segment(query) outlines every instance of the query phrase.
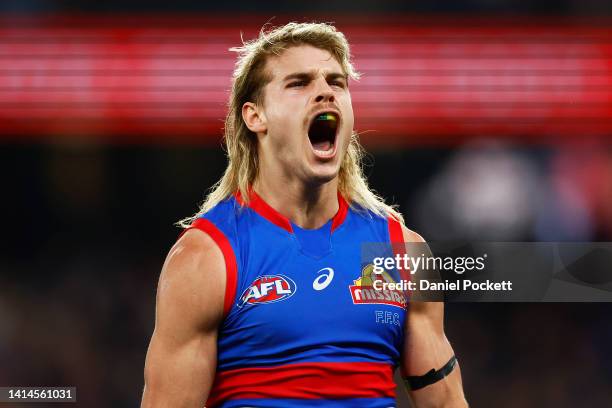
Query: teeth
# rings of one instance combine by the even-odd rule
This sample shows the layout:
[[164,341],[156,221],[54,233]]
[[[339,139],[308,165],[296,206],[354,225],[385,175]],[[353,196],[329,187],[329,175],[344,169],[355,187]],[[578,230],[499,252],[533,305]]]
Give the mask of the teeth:
[[333,149],[331,149],[327,151],[322,151],[314,149],[316,150],[314,150],[316,154],[317,155],[321,157],[328,157],[332,155],[333,151]]

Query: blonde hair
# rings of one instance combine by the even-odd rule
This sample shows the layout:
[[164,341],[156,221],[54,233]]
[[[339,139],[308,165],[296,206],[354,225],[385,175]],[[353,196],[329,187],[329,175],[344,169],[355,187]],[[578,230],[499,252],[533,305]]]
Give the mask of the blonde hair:
[[[305,44],[328,51],[341,65],[344,71],[350,79],[359,79],[359,73],[355,70],[351,60],[349,45],[344,35],[333,26],[325,23],[291,23],[269,30],[262,28],[259,37],[229,50],[239,53],[233,76],[232,87],[225,124],[224,135],[228,165],[221,179],[214,185],[197,213],[178,222],[178,225],[186,228],[197,218],[238,191],[246,202],[248,202],[248,187],[253,184],[258,173],[257,141],[255,136],[247,127],[242,118],[242,105],[250,101],[259,104],[263,101],[263,87],[273,79],[265,69],[266,60],[268,56],[281,54],[286,48]],[[338,187],[339,191],[353,208],[370,210],[375,214],[385,217],[390,215],[403,222],[403,216],[369,188],[362,170],[362,161],[365,153],[359,142],[357,133],[353,131],[349,145],[340,167]]]

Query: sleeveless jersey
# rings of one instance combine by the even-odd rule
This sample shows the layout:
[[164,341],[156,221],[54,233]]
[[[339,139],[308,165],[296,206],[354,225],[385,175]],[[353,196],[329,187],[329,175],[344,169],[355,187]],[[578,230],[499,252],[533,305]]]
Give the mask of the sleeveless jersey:
[[[401,293],[373,289],[372,265],[362,260],[362,244],[403,242],[400,224],[393,218],[383,218],[369,211],[351,208],[339,194],[339,211],[328,223],[316,230],[302,229],[276,211],[252,190],[248,206],[238,194],[222,202],[196,220],[191,227],[200,229],[210,235],[222,251],[225,260],[227,276],[224,306],[224,319],[218,333],[218,356],[215,380],[207,402],[207,408],[253,407],[264,408],[323,407],[380,408],[395,407],[395,385],[392,374],[398,365],[402,346],[407,300]],[[398,281],[398,277],[387,276],[387,280]]]

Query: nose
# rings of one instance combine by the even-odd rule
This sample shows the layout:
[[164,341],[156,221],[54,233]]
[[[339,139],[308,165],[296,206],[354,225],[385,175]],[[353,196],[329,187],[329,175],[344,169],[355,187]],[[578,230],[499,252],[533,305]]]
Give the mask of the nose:
[[329,102],[335,102],[334,92],[325,79],[321,78],[317,82],[319,85],[316,92],[315,102],[319,103],[324,102],[322,103]]

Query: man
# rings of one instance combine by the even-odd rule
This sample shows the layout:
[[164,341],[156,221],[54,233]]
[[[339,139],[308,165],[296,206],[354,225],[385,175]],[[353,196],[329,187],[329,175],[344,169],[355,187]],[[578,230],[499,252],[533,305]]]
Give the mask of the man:
[[400,362],[416,407],[465,407],[459,369],[443,330],[443,305],[439,303],[411,303],[410,314],[402,301],[387,301],[365,294],[369,268],[362,268],[360,256],[361,242],[422,242],[422,237],[400,225],[401,216],[367,188],[360,166],[361,151],[353,130],[354,120],[348,81],[357,77],[349,58],[349,48],[344,35],[328,24],[291,24],[269,31],[234,51],[239,51],[225,131],[229,162],[226,172],[195,216],[183,221],[186,231],[172,248],[162,270],[157,295],[156,325],[146,359],[143,407],[327,407],[395,407],[393,371]]

